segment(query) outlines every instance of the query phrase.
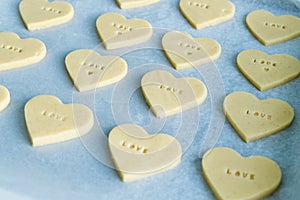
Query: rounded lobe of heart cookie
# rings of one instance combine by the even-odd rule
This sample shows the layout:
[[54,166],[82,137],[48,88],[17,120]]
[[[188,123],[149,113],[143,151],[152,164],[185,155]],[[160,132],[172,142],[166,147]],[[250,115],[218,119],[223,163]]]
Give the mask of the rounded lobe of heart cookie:
[[237,65],[239,69],[250,82],[261,91],[267,90],[286,83],[298,77],[300,73],[300,63],[297,58],[284,54],[269,55],[261,51],[255,50],[249,49],[251,50],[246,50],[240,53],[237,58]]
[[71,4],[67,2],[59,1],[48,2],[48,0],[22,0],[20,4],[19,3],[19,8],[20,14],[25,25],[28,30],[32,31],[51,27],[66,23],[72,19],[74,15],[74,10]]
[[185,18],[189,21],[192,26],[197,29],[201,29],[219,24],[229,20],[233,18],[234,16],[235,11],[235,7],[233,3],[232,3],[228,0],[181,0],[180,3],[180,9]]
[[107,13],[100,16],[97,20],[96,25],[98,32],[99,36],[101,39],[106,49],[114,49],[126,47],[143,43],[149,40],[152,36],[153,31],[152,30],[152,25],[148,21],[141,19],[136,18],[130,19],[126,19],[123,15],[116,13]]
[[203,82],[197,79],[188,77],[176,79],[173,75],[166,71],[161,70],[157,70],[148,73],[144,75],[141,81],[142,89],[143,94],[147,103],[155,116],[160,118],[176,114],[196,107],[204,102],[207,96],[207,91],[206,87]]
[[10,101],[10,94],[9,90],[5,87],[1,85],[0,86],[0,112],[4,110],[9,105]]
[[262,44],[267,46],[283,42],[300,36],[300,20],[298,17],[290,15],[275,16],[271,13],[267,11],[263,10],[256,10],[249,13],[246,18],[246,24],[251,32]]
[[79,104],[63,104],[57,97],[48,95],[41,95],[33,98],[28,101],[25,106],[24,110],[26,123],[29,135],[33,146],[39,146],[56,143],[69,140],[75,138],[79,137],[88,133],[92,128],[94,123],[94,119],[92,111],[87,107],[83,105]]
[[163,36],[162,43],[163,48],[166,55],[172,64],[174,68],[178,70],[183,69],[199,66],[213,61],[219,58],[221,54],[221,48],[220,44],[216,41],[212,39],[206,38],[194,38],[190,35],[184,32],[170,31]]
[[119,81],[126,76],[127,72],[127,64],[125,60],[117,56],[102,56],[95,51],[86,49],[79,49],[81,50],[76,50],[70,53],[66,57],[65,62],[67,70],[72,80],[78,91],[82,91],[93,90],[97,88],[106,86],[115,83]]
[[202,169],[205,179],[213,192],[218,199],[261,199],[273,193],[278,187],[281,181],[281,171],[279,166],[272,160],[266,157],[258,156],[243,157],[235,151],[229,148],[219,148],[210,149],[203,157],[202,164]]
[[140,7],[149,5],[160,1],[161,0],[117,0],[117,2],[120,8],[123,9],[127,9]]
[[136,180],[148,176],[163,172],[172,168],[179,164],[181,157],[181,147],[177,140],[171,136],[164,134],[149,135],[143,128],[132,124],[124,124],[116,127],[109,133],[109,146],[112,158],[119,173],[123,181],[127,182]]
[[294,110],[288,103],[278,99],[270,98],[272,99],[259,100],[253,95],[249,93],[245,92],[235,92],[228,95],[225,99],[223,105],[223,109],[226,116],[229,121],[233,127],[244,141],[248,142],[260,139],[269,136],[282,130],[288,127],[292,123],[294,116]]
[[12,32],[0,32],[0,71],[8,70],[22,67],[40,62],[46,55],[47,50],[45,44],[41,41],[37,39],[31,38],[22,39],[16,34]]

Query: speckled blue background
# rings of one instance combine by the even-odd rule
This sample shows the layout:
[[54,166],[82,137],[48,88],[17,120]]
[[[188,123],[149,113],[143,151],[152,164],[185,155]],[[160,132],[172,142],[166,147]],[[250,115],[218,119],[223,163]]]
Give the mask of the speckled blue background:
[[[197,134],[192,143],[183,156],[182,163],[176,168],[170,171],[135,182],[127,184],[121,182],[115,170],[108,167],[100,162],[91,152],[98,148],[104,151],[98,154],[107,156],[106,141],[95,140],[93,135],[89,135],[90,139],[77,139],[54,145],[36,148],[31,147],[26,128],[23,109],[26,102],[32,97],[42,94],[49,94],[57,96],[65,103],[71,103],[77,94],[69,78],[64,65],[64,58],[71,51],[82,48],[89,48],[93,49],[101,42],[96,32],[95,23],[98,16],[107,12],[118,12],[129,18],[136,17],[146,19],[155,27],[188,32],[195,37],[209,37],[215,39],[221,44],[223,52],[220,59],[215,62],[223,81],[226,94],[236,91],[245,91],[250,92],[261,98],[279,98],[291,104],[295,110],[295,118],[293,124],[287,129],[267,138],[247,144],[242,141],[226,120],[216,146],[230,147],[238,151],[244,156],[255,155],[266,156],[276,161],[282,169],[283,177],[279,190],[267,199],[299,199],[300,159],[299,155],[300,105],[299,99],[300,79],[295,80],[284,85],[262,93],[249,83],[237,69],[235,62],[236,56],[240,51],[250,48],[261,50],[270,54],[285,53],[300,59],[300,37],[287,42],[268,47],[263,46],[250,34],[245,25],[245,18],[248,13],[256,9],[265,9],[277,15],[290,14],[300,17],[300,10],[286,0],[232,0],[236,7],[236,13],[234,19],[225,23],[199,31],[193,29],[181,14],[178,7],[180,0],[163,0],[150,6],[129,10],[120,10],[114,0],[66,0],[74,6],[75,16],[71,22],[63,25],[39,31],[30,32],[25,29],[19,15],[18,8],[19,0],[0,0],[0,31],[14,32],[23,37],[32,37],[40,39],[46,44],[48,53],[45,59],[39,63],[31,66],[10,71],[0,72],[0,84],[5,85],[11,92],[11,105],[4,111],[0,113],[0,195],[1,199],[115,199],[215,199],[203,178],[201,170],[201,161],[198,156],[199,151],[203,142],[203,135],[207,128],[211,116],[210,97],[201,108],[199,127]],[[93,109],[98,123],[106,136],[117,123],[111,105],[114,85],[96,91]],[[152,49],[133,52],[123,57],[128,61],[129,71],[143,64],[158,65],[166,66],[172,69],[162,51]],[[143,126],[148,126],[152,118],[145,103],[140,90],[136,90],[129,103],[129,111],[133,122]],[[162,132],[173,134],[177,127],[172,122],[180,121],[179,117],[175,116],[167,120]],[[180,72],[183,76],[194,76],[204,80],[208,78],[190,69]]]

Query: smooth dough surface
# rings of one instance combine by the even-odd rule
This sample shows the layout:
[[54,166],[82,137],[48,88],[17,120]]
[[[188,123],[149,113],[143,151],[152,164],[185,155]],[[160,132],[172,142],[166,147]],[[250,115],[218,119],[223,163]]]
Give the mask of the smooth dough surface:
[[249,81],[257,88],[262,91],[276,87],[294,79],[299,76],[300,72],[300,63],[297,58],[284,54],[269,55],[261,51],[255,50],[245,50],[238,55],[237,60],[237,65],[240,70]]
[[37,30],[51,27],[65,23],[71,20],[74,15],[74,11],[72,5],[66,2],[58,1],[48,2],[48,0],[22,0],[19,6],[20,14],[25,25],[28,30]]
[[43,42],[37,39],[29,38],[25,39],[21,39],[17,34],[10,32],[0,32],[0,71],[8,70],[16,68],[22,67],[36,63],[41,61],[46,55],[46,47]]
[[207,96],[207,91],[206,87],[203,82],[195,78],[186,77],[184,78],[175,78],[173,75],[166,71],[161,70],[157,70],[148,73],[143,76],[141,83],[142,87],[142,91],[147,103],[156,117],[162,118],[168,116],[176,114],[181,112],[195,107],[203,103]]
[[163,48],[166,55],[172,64],[174,68],[178,70],[188,68],[199,66],[213,61],[219,58],[221,54],[221,48],[220,44],[216,41],[212,39],[206,38],[194,38],[190,35],[186,33],[174,31],[170,31],[163,36],[162,43]]
[[175,138],[166,134],[161,134],[149,135],[142,127],[132,124],[124,124],[116,127],[109,133],[109,146],[112,157],[121,178],[125,182],[132,181],[163,172],[173,168],[180,163],[182,151],[179,143]]
[[252,33],[262,44],[267,46],[286,41],[294,38],[300,36],[300,20],[298,17],[290,15],[275,16],[271,13],[267,11],[263,10],[255,10],[247,15],[246,20],[246,24],[249,29]]
[[288,127],[292,123],[294,116],[294,112],[292,107],[288,103],[281,100],[272,98],[263,100],[259,100],[253,95],[249,93],[245,92],[235,92],[228,95],[225,99],[223,105],[223,109],[226,116],[229,121],[233,127],[244,141],[248,142],[252,141],[271,135],[284,129]]
[[135,18],[131,19],[127,19],[120,14],[116,13],[108,13],[100,16],[97,20],[96,24],[99,35],[106,49],[114,49],[126,47],[138,44],[145,42],[151,38],[152,34],[152,26],[148,21],[140,19]]
[[231,200],[246,199],[251,200],[258,199],[262,199],[275,191],[278,187],[281,181],[281,171],[279,166],[272,160],[266,157],[258,156],[242,157],[240,154],[233,150],[228,148],[215,148],[210,150],[203,156],[202,163],[202,171],[207,182],[217,199]]
[[9,105],[10,101],[10,95],[9,90],[5,87],[1,85],[0,86],[0,112],[4,110]]
[[235,9],[235,7],[233,3],[232,3],[228,0],[181,0],[180,3],[180,9],[182,13],[192,26],[197,29],[201,29],[219,24],[229,20],[234,17]]
[[48,95],[41,95],[33,98],[28,101],[25,106],[25,118],[28,131],[31,141],[33,146],[39,146],[56,143],[82,136],[89,132],[93,126],[94,122],[93,112],[87,107],[83,105],[79,104],[63,104],[57,97]]
[[86,49],[77,50],[70,53],[66,56],[65,62],[66,67],[71,78],[78,91],[82,91],[93,90],[99,87],[103,87],[112,84],[121,80],[127,73],[127,64],[125,60],[117,56],[102,56],[95,51]]
[[149,5],[160,1],[161,0],[116,0],[120,8],[125,9],[140,7]]

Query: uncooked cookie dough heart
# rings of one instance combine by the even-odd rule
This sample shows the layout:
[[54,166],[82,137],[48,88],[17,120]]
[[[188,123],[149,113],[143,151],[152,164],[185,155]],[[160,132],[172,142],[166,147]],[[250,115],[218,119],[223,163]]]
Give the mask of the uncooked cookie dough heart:
[[9,105],[10,101],[10,94],[7,88],[1,85],[0,86],[0,112],[2,111]]
[[277,86],[285,83],[299,76],[300,72],[300,62],[295,58],[286,54],[268,55],[263,52],[256,50],[245,50],[238,55],[237,60],[237,65],[240,70],[251,83],[257,87],[261,91],[273,88]]
[[174,137],[164,134],[149,135],[143,128],[132,124],[124,124],[114,128],[109,135],[109,146],[112,157],[116,167],[122,180],[125,182],[133,181],[142,178],[166,171],[175,167],[180,163],[182,151],[179,143]]
[[220,44],[216,41],[208,38],[197,38],[195,39],[190,35],[186,33],[172,31],[167,33],[163,36],[162,43],[163,48],[166,55],[172,64],[174,68],[178,70],[193,67],[199,66],[213,61],[220,57],[221,52],[221,48]]
[[155,116],[160,118],[175,114],[192,108],[197,106],[201,104],[205,101],[207,95],[207,91],[206,87],[203,82],[195,78],[188,77],[182,78],[176,78],[171,74],[167,71],[157,70],[148,73],[144,75],[141,81],[142,91],[147,103],[151,109]]
[[245,158],[233,150],[228,148],[215,148],[210,150],[203,156],[202,163],[202,171],[207,182],[217,199],[254,199],[261,199],[273,193],[279,186],[281,179],[281,171],[279,166],[275,162],[268,158],[260,156],[252,156]]
[[271,135],[288,127],[292,123],[294,116],[294,112],[292,107],[287,103],[281,100],[272,98],[273,99],[259,100],[253,95],[249,93],[243,92],[234,92],[227,96],[224,101],[223,106],[224,113],[231,124],[241,137],[244,141],[248,142],[252,141]]
[[56,143],[79,137],[89,132],[93,126],[94,120],[93,114],[91,110],[87,107],[83,105],[79,104],[63,104],[57,97],[48,95],[40,95],[42,96],[37,96],[28,101],[25,106],[25,118],[27,127],[31,141],[33,146],[39,146]]
[[263,44],[267,46],[286,41],[294,38],[300,36],[300,20],[298,17],[289,15],[275,16],[271,13],[267,11],[263,10],[257,10],[248,14],[246,18],[246,24],[254,36]]
[[159,0],[117,0],[117,2],[120,8],[125,9],[140,7],[152,4],[161,1]]
[[83,49],[74,51],[67,55],[65,61],[66,67],[70,76],[76,87],[79,91],[84,91],[96,89],[98,87],[102,87],[119,81],[126,75],[127,71],[127,65],[126,61],[119,57],[115,56],[102,56],[95,51],[91,50]]
[[119,14],[115,13],[108,13],[100,16],[97,20],[96,24],[99,35],[106,49],[114,49],[131,46],[145,42],[151,38],[152,34],[152,26],[148,21],[140,19],[135,18],[130,20]]
[[12,69],[22,67],[36,63],[41,61],[45,57],[46,53],[46,47],[42,41],[33,38],[21,39],[17,34],[10,32],[1,32],[0,35],[0,71]]
[[56,1],[52,2],[48,2],[48,0],[22,0],[19,6],[20,14],[25,25],[28,30],[35,30],[47,28],[51,27],[65,23],[69,21],[73,18],[74,14],[74,11],[72,5],[66,2]]
[[197,29],[201,29],[219,24],[229,20],[234,17],[235,10],[235,6],[230,1],[226,0],[181,0],[180,3],[180,9],[182,13],[185,17],[190,23],[193,26]]

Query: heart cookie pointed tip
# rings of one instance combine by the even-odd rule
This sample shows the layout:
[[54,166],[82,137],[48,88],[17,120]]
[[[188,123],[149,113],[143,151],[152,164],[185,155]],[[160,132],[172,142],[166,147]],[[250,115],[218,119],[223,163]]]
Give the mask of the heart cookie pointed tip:
[[229,148],[222,148],[220,147],[209,150],[203,157],[202,162],[202,171],[207,182],[213,192],[218,199],[261,199],[273,193],[278,187],[281,181],[282,176],[280,167],[272,160],[268,158],[260,156],[243,157],[235,151]]
[[140,7],[145,6],[159,2],[161,0],[116,0],[118,4],[121,9],[128,9]]
[[126,182],[131,182],[139,180],[151,176],[162,173],[166,171],[171,170],[177,167],[181,162],[181,158],[177,159],[172,164],[165,168],[160,170],[149,173],[143,174],[136,173],[132,173],[122,172],[118,171],[118,173],[122,181],[128,183]]

